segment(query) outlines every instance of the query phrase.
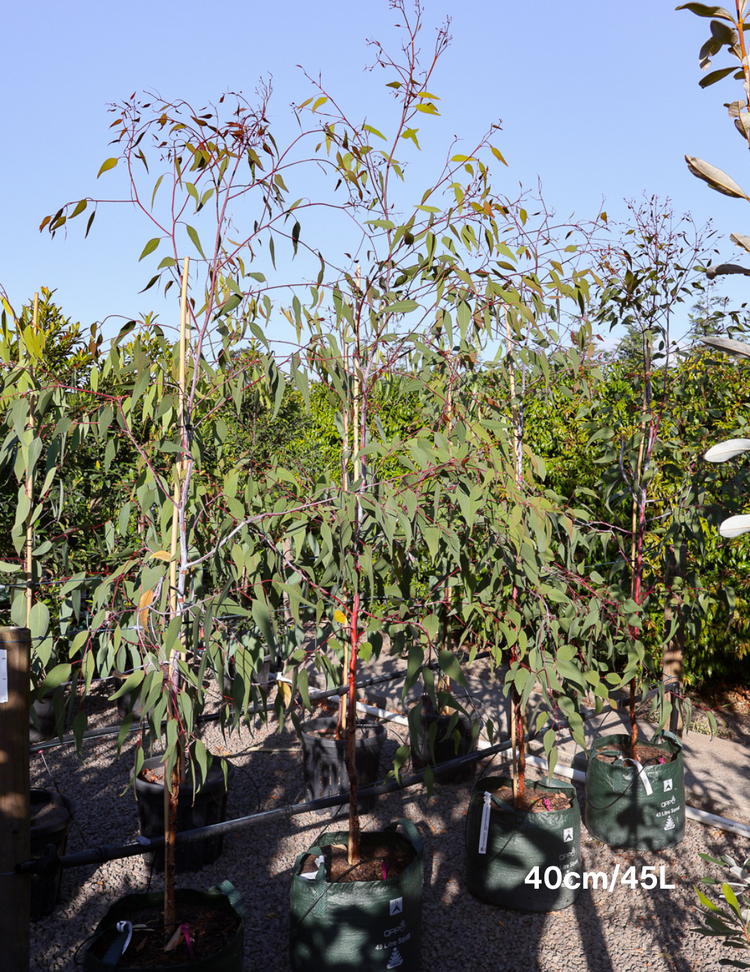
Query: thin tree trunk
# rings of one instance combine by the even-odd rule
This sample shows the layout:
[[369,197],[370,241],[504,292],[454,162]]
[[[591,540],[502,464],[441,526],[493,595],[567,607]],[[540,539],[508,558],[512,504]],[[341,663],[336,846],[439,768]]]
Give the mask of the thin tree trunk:
[[[673,545],[668,545],[666,552],[666,577],[665,582],[667,590],[664,614],[666,632],[670,632],[675,617],[677,621],[674,633],[664,650],[663,667],[663,674],[666,679],[677,682],[679,696],[683,695],[684,661],[684,626],[683,599],[681,591],[675,592],[674,581],[679,578],[684,580],[685,566],[684,545],[680,544],[678,556]],[[670,719],[670,728],[682,739],[683,725],[680,711],[673,699],[673,708]]]
[[[178,761],[171,773],[167,773],[167,765],[164,766],[164,818],[165,822],[164,831],[165,840],[164,849],[165,860],[164,871],[165,878],[164,903],[165,943],[172,935],[177,922],[176,911],[175,870],[176,860],[176,845],[175,841],[179,790],[179,774],[178,765],[183,753],[179,750],[177,756]],[[172,708],[171,701],[168,708]]]
[[512,692],[512,700],[513,716],[514,746],[517,750],[515,799],[517,807],[521,808],[525,795],[525,773],[526,767],[524,743],[524,726],[523,709],[521,696],[514,685]]
[[348,864],[353,865],[359,864],[359,833],[360,829],[357,796],[356,763],[355,757],[356,729],[356,688],[358,645],[359,590],[356,590],[354,597],[351,619],[351,639],[348,681],[348,705],[346,767],[349,778],[350,795],[349,806],[349,823]]

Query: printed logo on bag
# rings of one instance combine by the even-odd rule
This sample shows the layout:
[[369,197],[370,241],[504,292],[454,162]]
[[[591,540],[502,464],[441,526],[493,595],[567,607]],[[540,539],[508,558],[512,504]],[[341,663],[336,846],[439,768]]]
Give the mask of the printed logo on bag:
[[670,815],[668,818],[664,828],[665,831],[667,831],[675,828],[675,824],[673,819]]
[[390,901],[390,916],[401,914],[403,911],[403,898],[399,897]]
[[568,842],[574,840],[574,828],[564,828],[564,841]]
[[393,969],[403,964],[403,959],[399,952],[397,948],[394,948],[393,952],[385,969]]
[[673,780],[671,779],[667,779],[665,780],[664,781],[664,792],[673,790]]

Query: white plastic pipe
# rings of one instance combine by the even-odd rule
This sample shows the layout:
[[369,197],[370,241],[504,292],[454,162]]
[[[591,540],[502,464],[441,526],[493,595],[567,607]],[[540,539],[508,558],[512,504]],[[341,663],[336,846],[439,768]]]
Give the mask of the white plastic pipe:
[[356,705],[358,710],[394,723],[408,727],[409,725],[408,718],[399,714],[377,707],[357,701]]
[[[586,774],[579,770],[574,769],[565,765],[562,765],[558,762],[555,767],[554,773],[565,778],[581,782],[585,782],[586,778]],[[536,766],[548,771],[548,764],[547,760],[531,755],[526,754],[526,763]]]
[[750,826],[739,822],[733,821],[686,805],[686,817],[707,826],[713,826],[725,831],[731,832],[750,839]]
[[[731,832],[750,839],[750,826],[739,822],[688,806],[685,806],[686,817],[707,826],[712,826],[727,832]],[[555,767],[554,774],[580,782],[585,782],[586,776],[583,772],[558,763]],[[548,769],[548,762],[540,757],[526,755],[526,762],[546,770]]]

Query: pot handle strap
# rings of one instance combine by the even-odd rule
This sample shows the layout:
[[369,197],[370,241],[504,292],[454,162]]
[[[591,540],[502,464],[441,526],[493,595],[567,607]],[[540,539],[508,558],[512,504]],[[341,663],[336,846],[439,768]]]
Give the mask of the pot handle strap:
[[385,828],[387,830],[396,830],[399,824],[406,833],[414,847],[420,859],[423,859],[423,843],[422,838],[413,822],[405,817],[399,818],[399,820]]
[[103,959],[103,965],[105,969],[113,969],[116,967],[127,948],[131,940],[133,927],[131,921],[119,921],[116,927],[118,935],[107,951]]
[[679,752],[683,749],[683,743],[674,733],[669,730],[663,730],[656,735],[662,739],[669,741],[676,747],[676,751]]
[[653,791],[649,778],[645,771],[645,767],[637,760],[628,758],[623,761],[632,765],[637,769],[637,773],[643,785],[647,795],[652,795]]
[[243,919],[247,917],[245,904],[240,894],[230,881],[224,880],[221,884],[213,886],[209,889],[208,893],[213,894],[222,894],[227,897],[231,906]]

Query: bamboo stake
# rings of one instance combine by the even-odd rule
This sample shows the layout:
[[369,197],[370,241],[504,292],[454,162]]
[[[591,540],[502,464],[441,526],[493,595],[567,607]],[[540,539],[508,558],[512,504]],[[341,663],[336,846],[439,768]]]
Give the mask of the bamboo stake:
[[[519,720],[522,727],[523,719],[520,710],[520,699],[514,686],[510,696],[510,722],[512,765],[512,779],[514,802],[517,807],[525,791],[525,753],[523,747],[523,731],[518,732]],[[515,400],[516,391],[513,364],[511,359],[509,375],[509,385],[511,394],[513,431],[514,435],[515,477],[517,488],[521,491],[523,479],[522,456],[522,433],[519,410]],[[505,315],[505,328],[508,351],[510,355],[512,340],[509,313],[506,308]],[[516,600],[517,592],[514,585],[512,599]]]
[[[363,470],[362,450],[360,420],[361,373],[360,350],[360,309],[358,308],[355,318],[355,344],[353,360],[353,446],[354,454],[353,473],[355,481],[360,480],[360,490]],[[361,285],[361,269],[358,264],[356,271],[356,286],[358,293]]]
[[[34,600],[33,585],[33,566],[32,553],[34,544],[33,540],[34,534],[32,521],[33,511],[33,496],[34,478],[32,469],[27,468],[26,473],[25,491],[29,502],[29,508],[27,522],[25,560],[26,582],[26,627],[30,627],[30,618]],[[29,394],[29,408],[28,429],[31,433],[33,439],[34,425],[33,413],[35,398],[32,390]],[[37,291],[34,295],[32,326],[36,335],[38,327],[38,303],[39,295]],[[21,356],[21,345],[19,336],[19,361]],[[29,376],[33,375],[30,363],[29,368]]]
[[[172,929],[176,922],[175,875],[176,846],[175,842],[179,789],[183,776],[183,759],[182,749],[178,742],[175,765],[169,774],[166,762],[164,766],[165,873],[164,906],[164,920],[167,938],[171,937]],[[173,620],[182,608],[178,601],[176,554],[180,519],[184,519],[184,513],[181,509],[181,481],[188,465],[183,457],[175,467],[174,502],[171,537],[170,564],[170,613]],[[185,371],[187,303],[187,288],[189,257],[184,258],[181,291],[178,386],[179,390],[179,407],[178,420],[183,453],[186,446],[185,407]],[[169,676],[167,714],[168,719],[175,719],[174,700],[179,683],[178,652],[172,649],[169,657],[168,668]]]
[[[342,343],[345,389],[347,390],[346,399],[342,407],[342,493],[348,492],[349,486],[349,476],[348,467],[351,454],[349,446],[350,410],[350,404],[348,392],[349,372],[348,335],[348,329],[344,321],[342,332]],[[348,708],[346,698],[343,694],[339,700],[339,709],[336,730],[336,739],[340,739],[343,730],[347,724]],[[346,679],[349,666],[349,647],[347,642],[344,649],[343,678]],[[343,495],[341,501],[345,501]]]
[[[641,479],[647,430],[651,425],[650,410],[650,397],[648,392],[651,370],[651,340],[647,337],[645,351],[645,368],[643,402],[644,414],[641,423],[641,437],[635,479],[633,486],[633,495],[631,533],[631,595],[634,602],[640,605],[640,577],[641,565],[639,561],[639,552],[640,540],[639,535],[640,511],[643,501]],[[637,748],[638,730],[636,720],[636,676],[631,679],[629,690],[630,746],[630,757],[637,760]],[[649,410],[648,424],[644,415]]]
[[[344,492],[348,491],[349,481],[348,465],[350,459],[349,438],[350,416],[350,404],[348,394],[342,410],[342,488]],[[348,388],[349,372],[348,335],[348,329],[345,323],[342,333],[343,357],[345,388]]]
[[[359,583],[361,511],[361,501],[357,494],[356,501],[355,559],[357,578],[354,593],[351,617],[351,644],[349,652],[346,765],[350,784],[348,862],[351,867],[360,863],[359,843],[360,826],[357,799],[356,760],[356,686],[358,657],[360,594]],[[361,440],[364,436],[364,416],[361,425],[359,412],[361,388],[360,377],[360,329],[359,325],[361,305],[358,304],[355,315],[355,343],[353,359],[353,440],[354,458],[353,475],[358,484],[357,491],[361,493],[364,485],[362,479],[364,467],[361,457]],[[356,278],[357,301],[359,301],[361,270],[357,265]]]
[[[179,406],[178,419],[181,442],[184,450],[185,442],[185,408],[187,310],[187,285],[189,258],[185,256],[184,260],[181,291],[178,382],[179,394]],[[175,508],[172,523],[170,571],[170,602],[171,616],[176,617],[178,608],[177,599],[177,564],[175,559],[177,546],[179,525],[178,507],[180,502],[181,490],[180,479],[186,468],[187,463],[183,456],[175,469],[174,498]]]

